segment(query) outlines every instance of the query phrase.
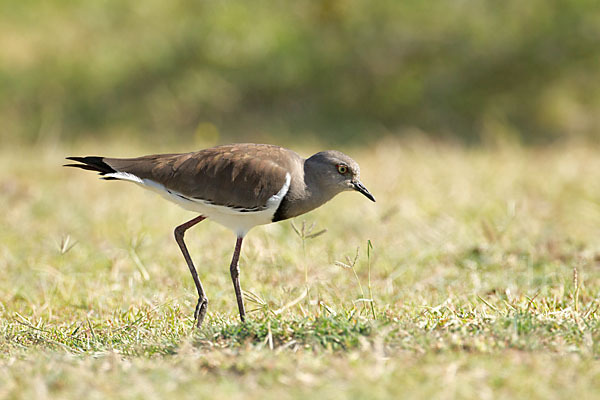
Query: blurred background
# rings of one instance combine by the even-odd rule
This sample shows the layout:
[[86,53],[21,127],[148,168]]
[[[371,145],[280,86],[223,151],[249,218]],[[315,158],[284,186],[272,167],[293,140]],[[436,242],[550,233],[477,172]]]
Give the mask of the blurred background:
[[251,141],[291,142],[313,138],[330,144],[350,143],[359,144],[377,137],[423,135],[474,144],[501,139],[538,145],[566,138],[600,139],[600,6],[593,0],[454,0],[405,1],[389,0],[256,1],[72,0],[0,1],[0,139],[5,143],[51,141],[70,143],[82,140],[127,137],[132,140],[167,145],[172,142],[217,143],[246,140]]

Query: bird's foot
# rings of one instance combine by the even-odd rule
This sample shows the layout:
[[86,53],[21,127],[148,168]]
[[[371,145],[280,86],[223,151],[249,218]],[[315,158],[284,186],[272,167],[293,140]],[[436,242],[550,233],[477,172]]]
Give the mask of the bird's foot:
[[200,328],[207,312],[208,300],[206,297],[200,297],[199,296],[197,305],[195,309],[194,315],[194,319],[197,328]]

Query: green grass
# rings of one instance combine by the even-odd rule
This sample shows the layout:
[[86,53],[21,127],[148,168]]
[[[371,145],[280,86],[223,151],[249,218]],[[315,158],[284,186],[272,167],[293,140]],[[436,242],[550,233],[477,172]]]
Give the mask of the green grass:
[[[600,163],[597,150],[574,144],[532,150],[508,145],[485,149],[468,149],[448,144],[414,141],[380,141],[368,149],[344,149],[361,163],[363,181],[377,198],[375,205],[357,194],[343,194],[316,211],[294,220],[253,229],[245,241],[240,265],[242,287],[247,293],[248,322],[240,324],[228,271],[235,235],[207,220],[185,235],[209,298],[209,311],[203,329],[194,331],[191,317],[196,301],[193,283],[172,236],[173,227],[194,216],[128,183],[98,181],[93,174],[60,167],[64,156],[94,153],[121,156],[172,150],[120,144],[40,145],[31,149],[13,147],[0,150],[0,313],[0,397],[122,398],[303,398],[309,395],[321,398],[593,398],[600,389]],[[298,149],[304,155],[316,149]]]

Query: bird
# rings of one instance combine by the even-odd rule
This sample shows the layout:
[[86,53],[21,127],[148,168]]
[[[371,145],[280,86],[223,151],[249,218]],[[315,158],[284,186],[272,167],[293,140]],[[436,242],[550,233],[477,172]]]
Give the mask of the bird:
[[276,145],[247,143],[238,143],[218,146],[187,153],[157,154],[131,158],[111,158],[98,156],[70,157],[65,158],[73,163],[63,165],[98,172],[101,179],[128,181],[155,192],[185,209],[197,213],[196,217],[174,228],[174,236],[193,278],[198,294],[198,301],[193,315],[196,328],[200,328],[207,313],[208,299],[184,240],[185,231],[206,219],[211,220],[233,231],[237,238],[230,266],[230,271],[241,321],[245,321],[245,310],[239,278],[239,259],[244,237],[253,227],[289,219],[306,213],[324,204],[340,193],[346,191],[357,191],[375,203],[375,198],[360,181],[360,169],[358,163],[340,151],[333,150],[321,151],[305,159],[294,151]]

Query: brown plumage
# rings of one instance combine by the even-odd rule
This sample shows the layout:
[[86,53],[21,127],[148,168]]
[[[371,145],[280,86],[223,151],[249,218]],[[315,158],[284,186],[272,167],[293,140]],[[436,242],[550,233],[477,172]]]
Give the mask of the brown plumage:
[[[127,159],[104,158],[104,162],[116,171],[130,173],[142,179],[149,179],[161,184],[167,188],[194,199],[201,199],[215,204],[238,208],[246,208],[250,209],[264,206],[269,198],[278,192],[285,182],[286,171],[301,169],[302,158],[293,151],[271,145],[258,145],[250,146],[237,144],[221,146],[183,154],[153,155]],[[247,186],[250,190],[235,190],[241,185]],[[218,186],[213,182],[219,182]]]

